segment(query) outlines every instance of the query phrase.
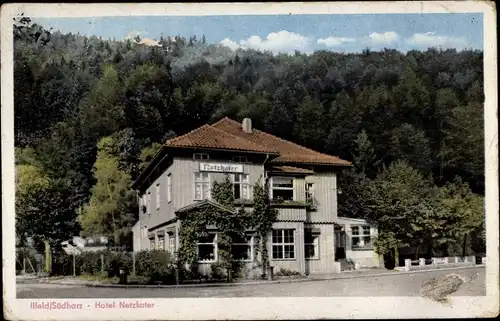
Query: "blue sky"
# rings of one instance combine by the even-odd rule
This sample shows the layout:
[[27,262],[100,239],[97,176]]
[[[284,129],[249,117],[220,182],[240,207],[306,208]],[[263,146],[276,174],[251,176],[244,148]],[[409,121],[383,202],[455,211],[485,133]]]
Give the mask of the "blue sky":
[[430,47],[483,49],[483,18],[481,13],[448,13],[444,14],[363,14],[321,15],[273,15],[219,16],[149,16],[65,18],[34,18],[37,23],[62,31],[109,38],[122,39],[139,34],[141,38],[157,39],[161,36],[173,36],[178,35],[186,37],[194,35],[200,36],[204,34],[209,43],[221,43],[234,49],[241,47],[280,52],[292,52],[296,49],[306,53],[321,49],[347,52],[360,51],[365,48],[376,50],[384,48],[393,48],[403,51],[414,49],[426,49]]

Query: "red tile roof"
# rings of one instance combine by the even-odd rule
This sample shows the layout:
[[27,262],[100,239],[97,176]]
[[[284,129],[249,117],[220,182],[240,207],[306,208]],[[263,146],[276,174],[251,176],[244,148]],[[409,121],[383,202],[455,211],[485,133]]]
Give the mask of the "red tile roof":
[[278,152],[281,155],[269,162],[272,163],[287,163],[320,164],[329,165],[348,166],[352,165],[349,161],[343,160],[336,156],[327,155],[310,149],[253,128],[252,133],[247,133],[243,131],[240,123],[226,117],[212,125],[212,127],[220,129],[252,142],[272,149]]
[[171,139],[166,142],[166,146],[171,147],[188,147],[209,148],[227,150],[233,150],[274,154],[279,156],[270,161],[270,163],[281,164],[314,164],[344,166],[351,166],[350,162],[343,160],[336,156],[326,155],[272,135],[255,129],[250,133],[244,132],[240,123],[226,117],[219,121],[211,125],[204,125],[184,135]]

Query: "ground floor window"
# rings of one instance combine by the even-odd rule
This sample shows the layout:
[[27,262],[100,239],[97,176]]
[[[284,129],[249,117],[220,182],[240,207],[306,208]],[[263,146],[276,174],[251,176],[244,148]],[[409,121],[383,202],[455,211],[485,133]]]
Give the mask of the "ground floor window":
[[150,240],[150,250],[154,250],[155,248],[155,239],[153,238],[151,239]]
[[198,254],[198,258],[200,262],[215,262],[217,259],[217,244],[216,242],[217,236],[215,232],[204,232],[200,237],[197,244]]
[[273,259],[295,259],[295,254],[294,229],[280,229],[278,230],[272,230],[272,255]]
[[237,235],[232,235],[232,243],[231,252],[234,259],[244,261],[253,261],[253,254],[254,246],[253,242],[254,240],[253,236],[249,235],[245,235],[245,238]]
[[305,258],[308,259],[319,259],[319,234],[315,233],[310,229],[305,229],[304,239],[305,253]]
[[370,227],[369,225],[363,225],[359,226],[351,226],[351,244],[353,249],[371,249],[372,247]]
[[158,238],[158,244],[157,249],[161,250],[165,250],[165,245],[164,238],[165,237],[161,236],[159,237]]

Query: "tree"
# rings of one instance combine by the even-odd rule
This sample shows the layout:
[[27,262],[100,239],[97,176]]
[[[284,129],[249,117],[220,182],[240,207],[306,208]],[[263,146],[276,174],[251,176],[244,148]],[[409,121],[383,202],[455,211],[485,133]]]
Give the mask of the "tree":
[[305,145],[315,149],[319,149],[323,147],[323,143],[325,139],[325,113],[322,104],[318,101],[313,100],[310,96],[306,96],[302,102],[295,110],[296,120],[294,124],[294,135],[297,137],[298,141]]
[[131,182],[131,178],[128,171],[120,169],[120,165],[119,158],[114,154],[116,143],[111,137],[105,137],[99,141],[97,159],[95,163],[93,171],[96,183],[91,190],[91,197],[89,203],[84,206],[82,214],[77,218],[82,226],[84,235],[90,236],[95,235],[103,235],[111,237],[115,245],[123,245],[121,241],[126,237],[130,235],[132,226],[135,222],[137,211],[136,197],[134,193],[130,188]]
[[353,154],[354,162],[354,167],[340,172],[338,178],[338,187],[341,189],[342,193],[338,195],[338,212],[340,216],[356,218],[365,218],[365,204],[364,206],[366,189],[374,172],[374,164],[375,158],[374,149],[364,129],[357,137],[355,141],[356,147]]
[[403,75],[398,85],[394,87],[393,92],[394,101],[399,113],[400,117],[405,120],[414,121],[429,113],[430,103],[430,96],[422,81],[418,77],[415,72],[411,70],[407,70]]
[[145,147],[141,150],[140,157],[140,161],[139,170],[142,171],[147,167],[155,155],[159,150],[163,144],[154,142],[150,145]]
[[350,157],[352,154],[352,149],[354,145],[354,141],[357,137],[361,124],[363,111],[359,109],[356,99],[352,97],[346,92],[342,91],[337,95],[328,112],[328,121],[330,125],[329,131],[326,143],[326,151],[340,156],[341,157]]
[[[378,239],[378,245],[377,249],[378,253],[384,253],[391,249],[381,247],[384,244],[394,244],[395,241],[401,246],[407,246],[411,244],[414,239],[413,225],[418,214],[417,208],[425,198],[429,190],[429,184],[420,173],[403,161],[397,161],[389,166],[389,168],[378,175],[367,187],[366,194],[365,208],[367,215],[369,221],[375,222],[381,232]],[[389,242],[382,238],[389,235],[396,240]],[[394,234],[386,234],[390,232]]]
[[82,102],[79,118],[87,136],[94,137],[96,140],[104,136],[109,135],[118,130],[124,125],[125,119],[125,112],[121,101],[123,96],[122,85],[119,79],[118,74],[113,66],[107,66],[104,70],[103,74],[97,85]]
[[356,147],[354,158],[354,162],[362,174],[370,174],[374,164],[375,158],[375,152],[365,130],[362,130],[358,135],[355,141]]
[[445,170],[451,171],[451,173],[462,173],[462,177],[467,181],[475,183],[473,187],[480,191],[484,191],[484,173],[484,119],[483,106],[476,103],[471,103],[465,106],[459,106],[453,109],[451,118],[448,118],[444,130],[445,135],[443,139],[443,144],[439,153],[444,161]]
[[453,245],[460,241],[464,242],[462,254],[465,257],[465,246],[467,242],[466,238],[473,233],[481,229],[484,219],[483,215],[484,209],[484,199],[478,195],[473,193],[466,182],[464,184],[460,178],[456,178],[454,182],[448,183],[439,189],[436,198],[436,206],[440,213],[440,217],[445,217],[446,219],[441,228],[444,232],[439,235],[438,241],[442,246],[443,254],[447,255],[448,249]]
[[410,124],[405,123],[393,131],[391,139],[391,156],[396,160],[405,160],[415,168],[425,173],[429,173],[433,165],[430,142],[424,131]]
[[71,206],[67,182],[63,179],[55,179],[50,177],[37,165],[23,164],[16,166],[16,233],[23,241],[30,237],[34,242],[35,248],[39,250],[45,247],[46,259],[46,272],[51,273],[51,259],[50,257],[51,249],[60,250],[61,246],[61,242],[66,241],[75,235],[79,231],[79,227],[76,221],[76,214]]

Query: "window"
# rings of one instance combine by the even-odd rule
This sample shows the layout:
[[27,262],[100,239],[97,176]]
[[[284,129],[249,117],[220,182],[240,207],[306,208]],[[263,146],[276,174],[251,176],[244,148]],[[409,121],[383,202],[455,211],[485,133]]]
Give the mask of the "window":
[[294,200],[293,178],[283,177],[272,177],[271,180],[272,187],[271,191],[273,200]]
[[233,187],[234,197],[236,200],[243,199],[249,199],[249,181],[248,174],[233,174]]
[[234,156],[232,159],[233,161],[241,163],[246,163],[247,161],[247,157],[245,156]]
[[[142,198],[142,202],[140,210],[141,215],[142,214],[146,214],[148,211],[147,195],[145,193]],[[146,211],[143,210],[142,206],[147,209],[146,210]]]
[[147,214],[151,214],[151,192],[148,192],[147,197]]
[[213,262],[217,261],[217,252],[216,233],[212,232],[205,232],[198,240],[198,258],[200,262]]
[[211,190],[210,178],[209,173],[208,173],[198,172],[200,173],[195,173],[195,200],[209,199],[210,197],[210,188]]
[[359,249],[367,248],[368,249],[372,248],[371,239],[370,226],[366,225],[362,225],[364,226],[352,226],[351,229],[352,248],[354,249],[358,248]]
[[196,160],[207,160],[209,159],[209,155],[205,153],[194,153],[193,155],[193,159]]
[[273,259],[294,259],[295,257],[294,232],[294,230],[290,229],[283,230],[272,230],[272,255]]
[[237,260],[246,261],[253,261],[253,238],[250,234],[243,237],[236,235],[232,235],[232,245],[231,250],[233,258]]
[[311,205],[314,205],[314,184],[312,183],[306,183],[305,187],[306,191],[306,202]]
[[314,234],[311,229],[305,229],[304,239],[305,251],[305,258],[308,259],[319,259],[319,236],[318,234]]
[[158,244],[157,249],[161,250],[165,250],[165,247],[164,236],[159,236],[158,239]]
[[167,177],[167,202],[170,203],[172,199],[172,187],[171,174],[168,174]]
[[155,248],[155,239],[153,238],[151,239],[150,240],[150,250],[154,250]]
[[174,254],[175,252],[175,237],[171,236],[169,238],[169,250],[171,254]]
[[156,184],[156,200],[155,198],[156,206],[157,211],[160,207],[160,184],[158,184],[160,183]]

